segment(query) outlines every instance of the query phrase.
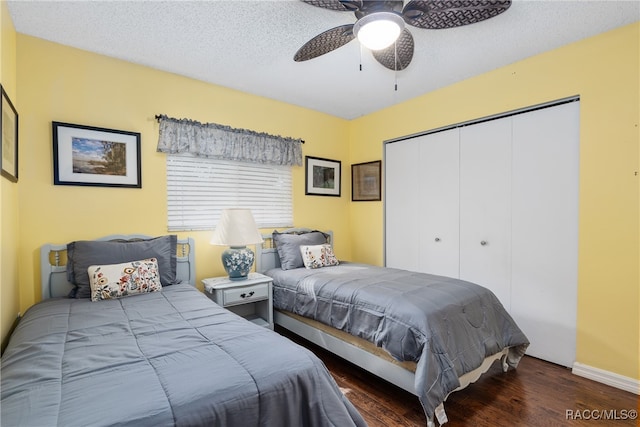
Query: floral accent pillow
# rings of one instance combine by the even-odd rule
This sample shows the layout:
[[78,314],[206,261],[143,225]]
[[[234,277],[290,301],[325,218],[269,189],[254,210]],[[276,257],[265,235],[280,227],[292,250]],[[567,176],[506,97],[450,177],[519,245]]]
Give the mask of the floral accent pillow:
[[327,244],[322,245],[304,246],[300,246],[303,261],[305,268],[310,269],[339,265],[339,261],[334,254],[331,245]]
[[88,275],[90,280],[91,296],[91,301],[96,301],[119,298],[131,295],[150,292],[161,291],[162,287],[159,272],[157,258],[150,258],[143,260],[135,261],[118,264],[104,265],[93,265],[88,267]]

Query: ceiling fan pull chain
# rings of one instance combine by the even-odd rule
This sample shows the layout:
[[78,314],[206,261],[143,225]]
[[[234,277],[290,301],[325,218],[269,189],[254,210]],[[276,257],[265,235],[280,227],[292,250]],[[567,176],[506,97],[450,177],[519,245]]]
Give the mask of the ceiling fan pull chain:
[[397,78],[398,71],[397,68],[398,63],[397,46],[397,42],[398,41],[394,42],[394,69],[395,67],[394,74],[394,83],[395,91],[396,93],[398,89]]

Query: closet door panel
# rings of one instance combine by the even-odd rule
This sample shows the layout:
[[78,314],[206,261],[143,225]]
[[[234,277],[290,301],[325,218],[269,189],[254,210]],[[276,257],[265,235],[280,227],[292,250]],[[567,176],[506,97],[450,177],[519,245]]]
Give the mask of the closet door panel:
[[515,116],[513,122],[513,216],[512,241],[512,315],[531,342],[528,354],[566,366],[572,366],[575,360],[576,335],[577,279],[579,146],[579,101]]
[[385,266],[417,271],[420,265],[420,247],[419,236],[417,231],[421,223],[420,219],[421,201],[419,194],[421,183],[417,176],[422,169],[420,162],[420,146],[418,141],[413,140],[385,144],[385,203]]
[[503,118],[465,127],[460,130],[460,278],[487,287],[495,293],[507,310],[510,310],[510,239],[511,217],[510,201],[511,145],[511,118]]
[[454,277],[459,277],[459,128],[438,132],[420,137],[420,155],[422,168],[419,174],[421,183],[420,190],[422,205],[419,232],[421,247],[420,259],[421,263],[419,271],[439,275]]

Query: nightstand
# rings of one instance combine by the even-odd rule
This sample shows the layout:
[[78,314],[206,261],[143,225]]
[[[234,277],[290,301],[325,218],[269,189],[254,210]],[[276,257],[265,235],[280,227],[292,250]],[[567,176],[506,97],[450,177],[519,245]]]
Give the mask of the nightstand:
[[273,319],[272,296],[272,278],[258,273],[249,273],[248,278],[244,280],[231,281],[228,277],[207,278],[202,280],[206,295],[215,302],[221,306],[247,319],[256,324],[272,329],[274,328]]

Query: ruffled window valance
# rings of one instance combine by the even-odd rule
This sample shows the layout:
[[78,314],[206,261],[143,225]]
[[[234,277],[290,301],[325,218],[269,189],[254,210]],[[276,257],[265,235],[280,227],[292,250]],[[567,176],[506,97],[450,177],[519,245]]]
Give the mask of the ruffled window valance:
[[214,123],[201,123],[192,120],[171,118],[164,115],[156,116],[159,122],[159,137],[157,151],[171,154],[188,153],[199,156],[228,160],[267,164],[295,166],[302,166],[302,140],[235,128]]

